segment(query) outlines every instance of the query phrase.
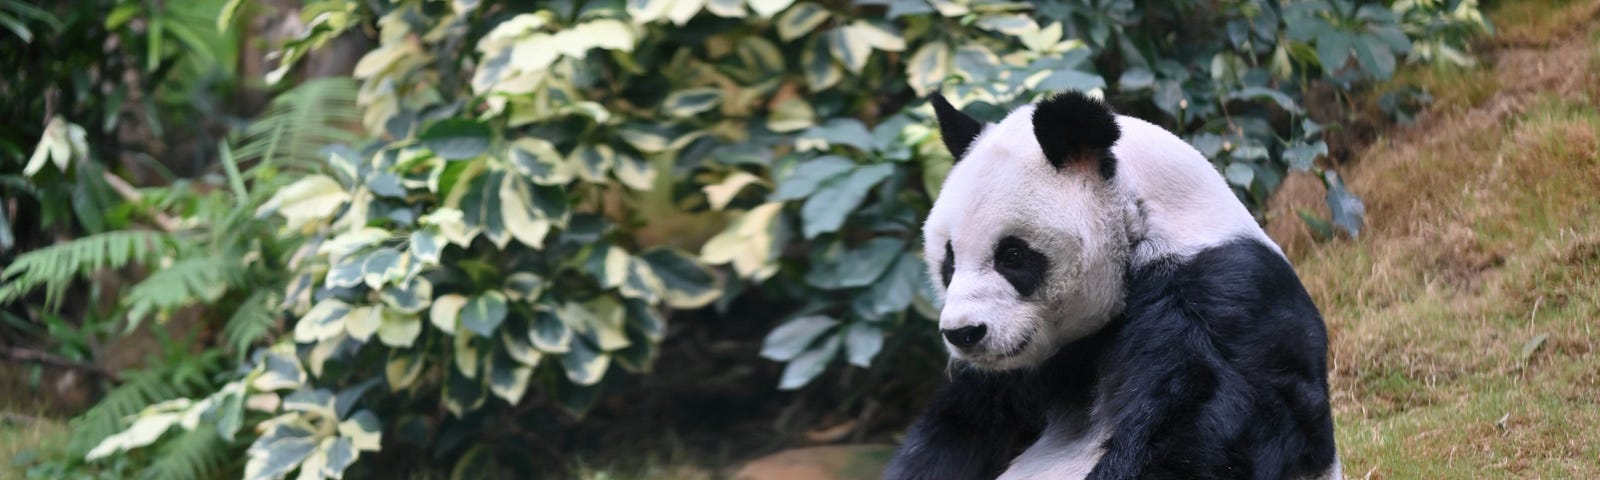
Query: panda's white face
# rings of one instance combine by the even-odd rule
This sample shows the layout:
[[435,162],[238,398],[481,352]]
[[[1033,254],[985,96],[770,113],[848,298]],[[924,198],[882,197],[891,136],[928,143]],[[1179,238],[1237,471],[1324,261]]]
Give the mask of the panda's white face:
[[1124,276],[1128,257],[1127,212],[1130,202],[1116,184],[1101,176],[1095,161],[1076,161],[1052,166],[1035,135],[1034,106],[1019,108],[998,124],[988,125],[972,141],[949,174],[933,206],[924,228],[926,260],[936,287],[945,301],[938,323],[952,356],[983,369],[1004,370],[1034,366],[1046,360],[1065,344],[1098,331],[1122,308]]

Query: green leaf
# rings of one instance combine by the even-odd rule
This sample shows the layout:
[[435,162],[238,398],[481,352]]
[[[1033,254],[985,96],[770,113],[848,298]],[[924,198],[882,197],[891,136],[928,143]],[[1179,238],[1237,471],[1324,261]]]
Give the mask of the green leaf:
[[601,144],[597,145],[583,144],[572,150],[570,162],[578,166],[579,176],[587,182],[596,183],[605,183],[607,174],[616,162],[616,153],[609,145]]
[[613,171],[618,180],[631,189],[638,191],[647,191],[653,188],[657,173],[654,167],[647,161],[634,155],[623,152],[618,152],[616,165]]
[[329,263],[337,263],[344,257],[381,241],[388,239],[391,235],[389,231],[381,228],[371,227],[363,227],[357,230],[342,233],[323,243],[317,249],[317,253],[326,255]]
[[368,410],[361,410],[351,415],[347,420],[340,422],[337,428],[340,435],[349,440],[353,448],[363,451],[379,451],[381,447],[381,442],[383,426],[376,415]]
[[846,176],[836,177],[825,182],[803,204],[801,212],[804,236],[809,239],[815,238],[819,235],[836,231],[843,225],[845,219],[865,198],[869,190],[893,174],[893,164],[877,164],[857,168]]
[[610,356],[600,352],[586,342],[578,341],[571,343],[570,351],[560,356],[560,360],[568,380],[577,385],[584,386],[591,386],[599,383],[609,365]]
[[626,10],[630,18],[636,23],[649,23],[664,18],[674,0],[628,0],[626,6]]
[[316,447],[314,432],[297,425],[282,423],[277,423],[247,449],[247,460],[244,470],[244,479],[249,480],[265,480],[279,478],[296,468],[313,453]]
[[794,0],[745,0],[750,9],[763,18],[769,18],[788,7]]
[[927,281],[923,262],[910,252],[904,252],[894,262],[883,276],[876,281],[871,283],[866,291],[854,298],[853,305],[856,310],[863,312],[869,318],[876,318],[902,311],[910,307],[919,283]]
[[835,333],[825,340],[816,348],[809,350],[791,360],[782,373],[779,388],[783,390],[792,390],[800,388],[822,373],[839,351],[842,340],[841,335]]
[[1319,60],[1326,74],[1331,75],[1343,67],[1351,55],[1354,45],[1355,39],[1348,34],[1331,29],[1316,37],[1316,49]]
[[1360,199],[1349,192],[1336,172],[1329,170],[1324,172],[1324,182],[1327,187],[1326,201],[1331,210],[1333,223],[1339,226],[1353,237],[1358,237],[1363,225],[1364,211],[1364,204]]
[[1272,101],[1285,111],[1291,114],[1298,115],[1304,112],[1295,101],[1287,95],[1277,90],[1263,87],[1247,87],[1236,91],[1230,92],[1225,98],[1229,100],[1246,99],[1254,100],[1265,99]]
[[529,180],[518,176],[506,175],[500,185],[498,198],[501,202],[500,209],[504,229],[513,238],[524,245],[537,250],[543,248],[545,238],[552,228],[551,222],[544,217],[543,210],[530,203],[536,198],[535,187]]
[[[983,82],[990,81],[996,77],[1002,64],[1000,58],[990,50],[980,44],[970,43],[956,48],[953,54],[954,73],[959,74],[971,82]],[[1073,70],[1060,70],[1065,73]]]
[[421,331],[422,320],[414,314],[407,314],[384,309],[380,313],[381,321],[377,331],[380,340],[386,345],[393,347],[409,348],[414,344]]
[[380,297],[389,309],[400,313],[415,314],[427,309],[432,300],[432,283],[423,276],[416,276],[402,283],[384,287]]
[[737,170],[718,183],[703,186],[702,189],[712,210],[722,210],[746,187],[753,184],[766,184],[762,178],[741,170]]
[[884,339],[884,334],[878,326],[865,322],[854,322],[847,328],[845,336],[845,347],[848,363],[865,368],[870,366],[872,360],[882,348]]
[[661,282],[663,288],[662,297],[669,306],[682,309],[699,308],[715,300],[721,293],[719,282],[712,272],[701,265],[692,257],[674,249],[665,247],[652,249],[643,253],[639,258],[648,265],[651,271]]
[[676,91],[668,95],[662,104],[662,111],[670,116],[682,118],[691,117],[715,108],[722,100],[722,95],[719,89],[712,87],[701,87]]
[[376,332],[382,323],[382,307],[370,306],[360,306],[352,309],[345,322],[346,332],[351,338],[363,342],[369,340],[372,334]]
[[799,199],[811,196],[823,183],[844,175],[850,171],[856,165],[851,160],[835,155],[827,155],[803,161],[796,165],[790,173],[780,181],[777,188],[771,196],[771,201],[783,201]]
[[859,74],[866,65],[872,50],[872,46],[864,36],[852,36],[853,31],[849,26],[836,28],[824,34],[824,39],[832,56],[850,72]]
[[557,354],[568,352],[571,348],[573,333],[570,327],[557,316],[549,312],[541,310],[535,313],[531,327],[528,333],[529,340],[533,346],[544,353]]
[[706,10],[715,15],[726,18],[734,18],[743,17],[746,13],[744,5],[744,0],[709,0],[706,5]]
[[777,232],[781,225],[778,218],[783,206],[782,202],[771,202],[756,207],[736,218],[725,230],[706,242],[702,247],[701,260],[709,264],[719,264],[732,263],[736,272],[742,277],[752,279],[766,279],[777,272],[776,257],[782,247]]
[[301,179],[279,190],[257,210],[257,214],[276,213],[284,217],[290,230],[298,230],[308,222],[327,219],[348,201],[350,196],[336,180],[323,175],[312,175]]
[[476,410],[484,404],[487,398],[483,384],[470,377],[464,375],[457,369],[447,369],[447,379],[444,384],[442,400],[447,410],[458,419],[464,416],[469,412]]
[[810,104],[802,98],[793,97],[784,100],[776,106],[766,122],[769,129],[775,132],[790,132],[804,129],[815,124],[815,115]]
[[905,246],[904,240],[890,237],[877,237],[854,249],[847,250],[824,263],[812,265],[805,278],[807,283],[816,287],[831,290],[866,286],[879,279],[892,263],[899,257]]
[[1231,185],[1243,188],[1249,188],[1254,179],[1254,170],[1247,164],[1243,162],[1233,162],[1228,165],[1223,173]]
[[462,326],[482,337],[491,338],[495,329],[503,322],[507,314],[507,300],[504,294],[497,291],[489,291],[474,297],[464,305],[460,315],[460,322]]
[[528,367],[537,367],[543,358],[543,353],[533,348],[526,339],[509,331],[503,331],[500,337],[502,345],[506,353],[512,359]]
[[410,252],[412,257],[428,265],[438,265],[441,259],[445,241],[441,238],[437,228],[425,228],[413,232],[410,236]]
[[1393,76],[1395,70],[1396,60],[1394,54],[1381,38],[1370,36],[1360,36],[1353,46],[1359,63],[1363,69],[1379,79],[1387,79]]
[[294,338],[297,343],[309,343],[330,339],[340,334],[345,329],[345,319],[351,312],[351,307],[344,302],[334,298],[329,298],[318,303],[297,322],[294,331]]
[[515,360],[506,353],[491,355],[487,373],[487,378],[490,391],[495,395],[503,399],[512,405],[518,405],[529,385],[533,369],[529,366]]
[[1135,91],[1149,88],[1153,85],[1155,80],[1153,72],[1143,67],[1133,67],[1123,72],[1119,80],[1119,88],[1125,91]]
[[482,154],[488,149],[493,134],[488,126],[480,122],[457,118],[451,118],[431,124],[416,138],[436,155],[447,160],[461,160],[473,158]]
[[765,337],[760,355],[765,358],[777,361],[790,361],[797,357],[811,345],[814,340],[838,324],[838,320],[822,315],[809,315],[792,319],[774,329]]
[[417,354],[399,349],[390,349],[385,365],[385,378],[390,389],[394,391],[403,390],[414,384],[422,372],[425,364],[424,355]]
[[429,313],[430,323],[446,334],[454,334],[461,311],[467,302],[467,298],[458,294],[450,293],[433,300]]
[[822,150],[834,145],[847,145],[864,152],[871,151],[873,147],[873,139],[865,125],[859,120],[852,118],[833,118],[822,125],[811,127],[799,136],[801,140],[817,138],[823,141]]
[[574,178],[575,173],[571,163],[559,153],[553,144],[543,139],[532,137],[524,137],[513,142],[510,151],[510,163],[523,175],[535,183],[541,185],[564,185]]
[[402,256],[399,251],[392,248],[380,248],[367,255],[362,263],[362,277],[367,286],[375,290],[380,289],[390,281],[399,279],[403,277],[407,268],[407,257]]
[[1087,91],[1106,87],[1104,78],[1099,75],[1068,69],[1055,71],[1044,77],[1032,88],[1045,91],[1059,91],[1070,90]]
[[504,291],[509,300],[520,302],[534,302],[543,294],[547,285],[545,279],[536,274],[529,272],[516,272],[507,277],[504,283]]
[[498,248],[504,249],[512,237],[511,233],[506,229],[502,187],[506,173],[498,170],[490,170],[473,178],[468,184],[467,189],[461,198],[460,206],[465,226],[469,229],[479,230]]
[[829,18],[830,14],[826,9],[809,2],[801,2],[786,11],[775,20],[775,25],[780,39],[787,42],[807,34]]
[[801,53],[801,63],[808,88],[812,92],[822,91],[836,85],[844,76],[843,70],[833,59],[827,51],[826,43],[819,37],[814,37],[807,41]]
[[920,97],[925,96],[936,90],[951,73],[953,55],[948,45],[940,41],[933,41],[925,44],[912,54],[906,63],[907,82]]

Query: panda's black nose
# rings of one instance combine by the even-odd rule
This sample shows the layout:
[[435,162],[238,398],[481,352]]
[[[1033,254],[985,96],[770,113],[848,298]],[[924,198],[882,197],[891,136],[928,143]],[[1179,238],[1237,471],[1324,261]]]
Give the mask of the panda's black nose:
[[945,338],[954,346],[964,349],[969,348],[977,344],[986,335],[986,325],[981,325],[970,326],[953,329],[941,330]]

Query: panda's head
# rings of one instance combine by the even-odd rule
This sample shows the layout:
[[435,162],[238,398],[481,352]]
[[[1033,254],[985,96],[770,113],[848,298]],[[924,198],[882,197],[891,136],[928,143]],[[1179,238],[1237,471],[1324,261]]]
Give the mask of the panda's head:
[[1066,93],[1015,110],[997,124],[984,124],[958,111],[937,93],[932,100],[945,144],[956,159],[925,224],[925,253],[934,283],[945,300],[938,324],[952,356],[982,369],[1005,370],[1039,365],[1067,343],[1098,331],[1123,307],[1123,281],[1129,253],[1128,216],[1132,202],[1116,181],[1117,161],[1110,149],[1120,136],[1115,115],[1102,103],[1076,92]]

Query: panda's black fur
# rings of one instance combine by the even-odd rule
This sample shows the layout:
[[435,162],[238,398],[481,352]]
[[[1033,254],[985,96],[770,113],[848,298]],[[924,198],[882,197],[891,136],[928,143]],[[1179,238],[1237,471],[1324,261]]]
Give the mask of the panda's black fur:
[[[1065,345],[1040,366],[992,372],[956,362],[947,381],[909,432],[885,474],[888,479],[992,479],[1000,475],[1049,428],[1086,430],[1094,423],[1107,430],[1101,453],[1086,479],[1314,479],[1338,470],[1328,393],[1325,328],[1317,309],[1285,258],[1258,238],[1240,238],[1182,257],[1164,257],[1128,265],[1124,309],[1101,330]],[[1101,162],[1097,170],[1108,179],[1115,174],[1116,162],[1108,150],[1119,134],[1112,114],[1104,105],[1077,93],[1051,98],[1034,113],[1035,131],[1048,160],[1059,169],[1067,158],[1095,158]],[[983,125],[945,121],[955,109],[938,96],[933,99],[953,155],[963,156]],[[1072,135],[1054,135],[1047,132],[1079,132]]]

